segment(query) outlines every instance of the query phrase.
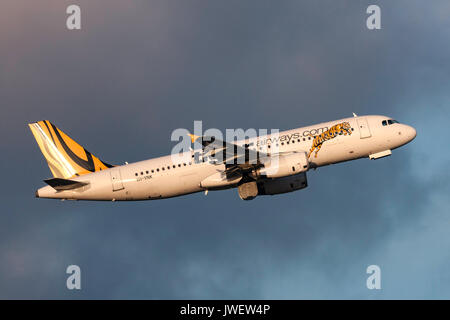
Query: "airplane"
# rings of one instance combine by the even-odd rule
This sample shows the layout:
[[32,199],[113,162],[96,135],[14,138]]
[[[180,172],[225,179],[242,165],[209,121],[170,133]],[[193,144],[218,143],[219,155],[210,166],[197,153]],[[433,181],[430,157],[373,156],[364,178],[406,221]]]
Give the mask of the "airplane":
[[92,154],[47,120],[31,123],[29,126],[47,162],[54,178],[44,180],[47,185],[37,190],[34,195],[39,198],[74,200],[126,201],[163,199],[201,192],[237,188],[240,199],[251,200],[258,196],[283,194],[308,187],[306,171],[328,165],[362,158],[377,159],[390,156],[393,150],[407,144],[416,137],[416,131],[413,127],[398,122],[390,117],[379,115],[358,116],[353,113],[353,117],[327,122],[272,134],[263,135],[238,141],[226,142],[213,137],[190,135],[192,143],[196,143],[202,147],[198,153],[193,149],[180,153],[182,161],[175,160],[172,155],[121,165],[111,165]]

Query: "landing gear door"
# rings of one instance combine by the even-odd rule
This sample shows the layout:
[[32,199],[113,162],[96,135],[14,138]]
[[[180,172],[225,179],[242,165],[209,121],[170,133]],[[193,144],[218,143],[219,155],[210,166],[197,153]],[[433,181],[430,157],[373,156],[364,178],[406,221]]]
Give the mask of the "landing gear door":
[[357,120],[358,128],[359,126],[360,138],[362,139],[371,137],[371,133],[369,128],[368,123],[366,118],[358,118]]
[[113,191],[118,191],[124,189],[124,187],[122,181],[120,170],[119,168],[111,168],[110,171],[112,187]]

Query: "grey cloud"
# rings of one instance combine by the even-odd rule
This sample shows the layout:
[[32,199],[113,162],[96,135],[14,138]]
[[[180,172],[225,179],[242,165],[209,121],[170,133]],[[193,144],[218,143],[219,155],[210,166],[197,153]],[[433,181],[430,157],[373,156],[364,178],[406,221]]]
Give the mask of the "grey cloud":
[[[0,13],[0,88],[3,179],[0,224],[0,298],[426,298],[448,298],[448,211],[448,153],[444,139],[449,118],[449,55],[447,1],[436,1],[431,5],[418,1],[377,1],[382,9],[382,31],[369,32],[365,27],[365,8],[373,1],[280,1],[232,1],[222,2],[200,1],[79,1],[83,16],[82,32],[64,30],[65,2],[48,0],[31,7],[28,1],[4,1]],[[144,203],[113,203],[59,202],[34,199],[33,192],[50,173],[25,123],[46,118],[51,120],[92,152],[110,162],[135,161],[171,152],[170,133],[177,127],[191,128],[194,120],[204,120],[204,126],[221,128],[248,127],[285,129],[348,116],[353,113],[391,115],[418,128],[418,136],[412,144],[395,151],[391,158],[375,161],[362,160],[322,168],[309,174],[309,188],[296,193],[257,199],[249,203],[241,201],[233,190]],[[81,293],[65,290],[65,267],[70,264],[80,264],[84,283]],[[377,293],[365,289],[365,269],[370,263],[382,266],[383,291]]]

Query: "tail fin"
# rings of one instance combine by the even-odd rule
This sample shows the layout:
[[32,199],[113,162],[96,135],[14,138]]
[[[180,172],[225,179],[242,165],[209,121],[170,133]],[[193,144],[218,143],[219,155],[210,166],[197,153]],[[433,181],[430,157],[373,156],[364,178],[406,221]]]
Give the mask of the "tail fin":
[[113,166],[102,161],[93,155],[47,120],[28,124],[43,154],[54,177],[57,178],[68,179],[73,177],[107,169]]

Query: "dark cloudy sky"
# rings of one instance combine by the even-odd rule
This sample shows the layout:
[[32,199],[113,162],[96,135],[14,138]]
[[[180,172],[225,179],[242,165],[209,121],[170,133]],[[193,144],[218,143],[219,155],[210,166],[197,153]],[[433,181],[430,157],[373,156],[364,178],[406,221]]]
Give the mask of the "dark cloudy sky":
[[[205,1],[38,0],[8,0],[0,2],[0,143],[2,169],[0,227],[0,298],[313,298],[374,299],[397,298],[450,298],[450,228],[448,127],[450,118],[450,8],[449,0],[419,1],[317,1],[263,1],[259,0]],[[350,116],[352,112],[363,114],[385,114],[416,127],[418,135],[412,143],[393,152],[393,156],[379,161],[360,160],[323,168],[309,173],[309,188],[294,193],[245,201],[240,200],[236,190],[198,194],[161,201],[128,203],[54,201],[34,198],[34,191],[51,175],[26,123],[47,118],[104,161],[120,164],[168,154],[174,145],[169,136],[175,128],[192,129],[194,120],[203,120],[204,128],[278,128],[282,130]],[[76,292],[65,289],[67,265],[78,264],[82,272],[82,290]],[[81,5],[82,31],[66,30],[66,7],[70,4]],[[382,267],[382,291],[366,289],[366,268],[373,263]],[[366,28],[367,5],[379,4],[382,11],[382,30],[370,31]]]

